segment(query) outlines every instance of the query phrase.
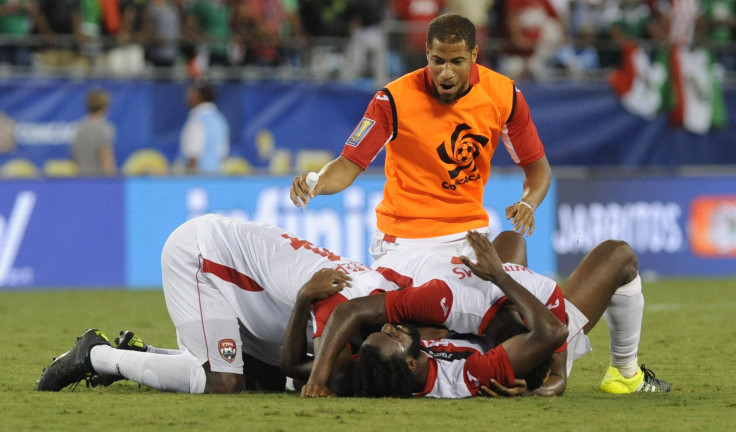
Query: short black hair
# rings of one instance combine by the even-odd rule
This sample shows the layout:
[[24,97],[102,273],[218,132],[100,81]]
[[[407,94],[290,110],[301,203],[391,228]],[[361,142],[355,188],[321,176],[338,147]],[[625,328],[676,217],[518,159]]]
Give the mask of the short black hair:
[[457,14],[443,14],[433,19],[429,24],[427,36],[427,43],[430,47],[435,39],[443,43],[454,43],[465,42],[470,51],[476,46],[476,30],[474,25],[469,19]]
[[200,78],[192,82],[192,86],[197,92],[200,98],[205,102],[214,102],[217,96],[217,92],[214,86],[210,81],[206,79]]
[[354,370],[354,384],[355,396],[376,398],[383,397],[408,398],[412,396],[412,385],[413,375],[406,362],[405,356],[399,354],[386,358],[382,357],[378,348],[372,345],[362,344]]

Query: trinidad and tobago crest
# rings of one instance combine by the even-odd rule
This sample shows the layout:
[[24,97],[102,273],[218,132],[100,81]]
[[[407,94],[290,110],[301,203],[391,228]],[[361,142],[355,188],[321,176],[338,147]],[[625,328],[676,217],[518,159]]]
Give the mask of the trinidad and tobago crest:
[[223,339],[218,342],[218,350],[222,358],[228,362],[228,363],[232,363],[235,359],[237,354],[237,345],[233,339]]
[[477,171],[475,159],[480,153],[480,149],[487,145],[489,138],[482,135],[465,133],[472,128],[468,124],[462,123],[456,127],[451,137],[449,145],[444,141],[437,148],[438,155],[442,161],[456,167],[448,171],[448,173],[451,179],[455,179],[461,172],[466,171],[470,173]]

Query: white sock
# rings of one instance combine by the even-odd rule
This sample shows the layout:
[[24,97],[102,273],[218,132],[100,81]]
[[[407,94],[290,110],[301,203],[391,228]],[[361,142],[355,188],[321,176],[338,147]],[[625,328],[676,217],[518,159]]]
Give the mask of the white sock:
[[186,393],[203,393],[206,382],[206,374],[196,358],[186,351],[171,355],[166,355],[117,349],[104,345],[99,345],[92,348],[90,352],[90,358],[93,368],[98,374],[119,375],[131,380],[159,390]]
[[608,323],[610,340],[611,366],[617,367],[624,377],[628,378],[635,375],[639,370],[637,357],[638,347],[640,341],[644,304],[641,279],[638,274],[635,279],[616,290],[603,316]]
[[155,346],[148,345],[147,351],[145,352],[151,353],[169,355],[173,355],[180,354],[181,350],[163,348],[153,347]]

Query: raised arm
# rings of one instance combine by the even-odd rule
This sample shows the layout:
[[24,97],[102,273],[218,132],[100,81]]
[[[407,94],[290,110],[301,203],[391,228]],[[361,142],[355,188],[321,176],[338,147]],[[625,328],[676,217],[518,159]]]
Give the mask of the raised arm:
[[308,203],[310,198],[320,195],[330,195],[340,192],[350,186],[353,182],[364,170],[343,156],[339,157],[328,163],[319,172],[320,177],[318,182],[314,189],[310,192],[306,182],[307,173],[295,177],[290,190],[290,197],[293,203],[298,207],[302,207],[303,203]]
[[351,278],[345,274],[332,269],[321,269],[314,274],[298,293],[296,303],[291,315],[282,347],[282,360],[281,367],[285,374],[295,379],[307,380],[311,372],[312,360],[307,354],[307,345],[306,332],[312,304],[317,301],[328,297],[340,291],[344,288],[351,286],[350,282]]
[[526,375],[543,361],[551,356],[557,348],[565,342],[568,332],[566,327],[534,296],[505,272],[499,257],[493,246],[487,237],[476,232],[469,232],[466,237],[474,250],[478,259],[478,263],[473,263],[466,257],[460,257],[463,261],[478,277],[491,282],[500,288],[517,308],[521,316],[526,322],[529,332],[515,336],[502,343],[510,361],[515,376],[522,377]]
[[385,302],[385,294],[377,294],[350,300],[337,306],[328,320],[321,338],[320,347],[316,349],[314,365],[307,384],[302,388],[302,396],[311,397],[334,396],[334,393],[327,388],[327,384],[338,356],[348,342],[354,331],[364,324],[382,324],[387,322]]

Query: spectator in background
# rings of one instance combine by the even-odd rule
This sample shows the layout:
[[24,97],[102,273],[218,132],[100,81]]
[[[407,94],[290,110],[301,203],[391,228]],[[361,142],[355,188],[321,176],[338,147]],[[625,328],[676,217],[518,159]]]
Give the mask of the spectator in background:
[[[44,25],[43,18],[35,0],[0,0],[0,35],[15,38],[22,42],[24,38],[28,36],[35,26],[39,28]],[[0,45],[0,63],[8,63],[12,65],[27,66],[31,65],[31,51],[28,46],[9,44],[4,45]]]
[[280,0],[241,0],[234,5],[233,16],[233,31],[237,37],[239,46],[243,53],[245,63],[263,66],[274,66],[282,63],[282,46],[285,40],[291,37],[292,28],[290,24],[294,22],[289,16],[291,12],[285,8]]
[[78,165],[79,175],[86,176],[114,175],[116,171],[116,165],[114,153],[115,127],[106,118],[108,108],[110,104],[110,94],[104,90],[96,88],[88,92],[85,104],[88,114],[78,125],[71,147],[71,158]]
[[51,68],[71,66],[78,63],[79,59],[76,44],[81,36],[80,23],[80,7],[79,0],[39,0],[39,8],[41,12],[42,23],[37,29],[50,41],[50,46],[42,52],[44,63]]
[[188,34],[196,46],[190,61],[190,75],[196,77],[200,76],[205,72],[208,65],[226,65],[237,64],[242,61],[242,56],[236,53],[231,57],[229,50],[232,35],[230,27],[232,16],[232,7],[226,0],[193,0],[186,10],[185,26]]
[[501,73],[514,78],[530,77],[540,79],[547,77],[549,73],[549,66],[565,36],[564,26],[557,11],[548,0],[507,0],[505,7],[505,19],[501,21],[506,25],[507,48],[502,57],[500,64]]
[[142,39],[146,48],[146,59],[155,66],[173,67],[179,56],[179,41],[182,35],[181,28],[181,17],[178,7],[170,0],[152,0],[145,5],[142,23]]
[[477,29],[476,34],[476,41],[478,46],[484,48],[479,51],[477,63],[486,66],[490,66],[488,52],[490,48],[487,42],[488,36],[488,26],[490,11],[494,5],[494,0],[445,0],[447,13],[455,13],[466,17],[471,20]]
[[222,163],[229,154],[229,143],[230,135],[228,122],[215,105],[216,95],[216,88],[205,80],[199,79],[189,86],[186,96],[186,102],[191,111],[181,133],[180,150],[186,164],[186,172],[190,174],[217,174],[221,172]]
[[[377,76],[387,69],[384,54],[386,47],[385,36],[382,24],[386,14],[385,0],[361,0],[353,2],[350,14],[350,33],[348,45],[346,49],[346,64],[343,70],[343,77],[348,78]],[[386,81],[385,78],[379,81]]]
[[393,5],[393,11],[395,15],[405,26],[405,42],[401,45],[406,50],[404,54],[404,72],[412,71],[425,66],[427,61],[425,52],[426,30],[429,23],[443,12],[445,5],[444,0],[394,0]]
[[736,29],[736,3],[732,0],[701,0],[704,11],[703,24],[704,38],[717,60],[727,69],[732,70],[736,70],[736,56],[731,45],[734,39],[734,32]]

